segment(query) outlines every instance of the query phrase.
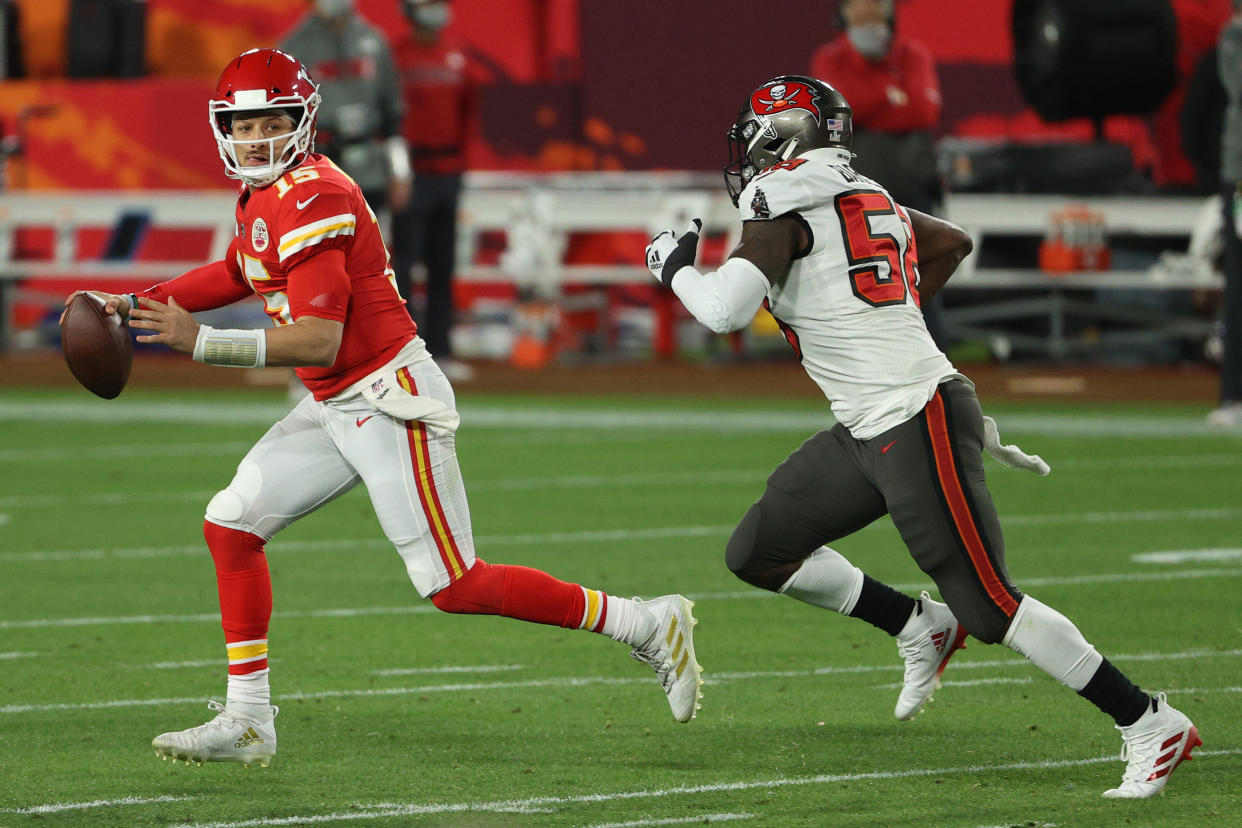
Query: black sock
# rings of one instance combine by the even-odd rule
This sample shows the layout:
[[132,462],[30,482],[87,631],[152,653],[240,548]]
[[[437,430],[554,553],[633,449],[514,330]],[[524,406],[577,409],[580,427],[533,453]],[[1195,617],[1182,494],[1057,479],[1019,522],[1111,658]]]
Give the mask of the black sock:
[[897,635],[907,622],[916,605],[916,600],[864,574],[864,580],[857,602],[849,615],[866,621],[893,636]]
[[1152,702],[1151,697],[1134,684],[1104,657],[1098,669],[1083,689],[1077,693],[1094,704],[1102,711],[1112,717],[1118,726],[1128,726],[1137,721],[1149,708]]

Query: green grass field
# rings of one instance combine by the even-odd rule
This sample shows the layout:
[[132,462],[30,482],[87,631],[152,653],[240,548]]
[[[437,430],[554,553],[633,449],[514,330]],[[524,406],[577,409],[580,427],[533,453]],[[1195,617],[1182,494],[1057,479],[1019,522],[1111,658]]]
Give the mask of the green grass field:
[[[1053,464],[1047,479],[987,463],[992,489],[1006,527],[1009,567],[1021,587],[1073,618],[1096,647],[1147,689],[1161,689],[1198,724],[1205,744],[1155,801],[1117,802],[1099,796],[1121,779],[1120,740],[1109,719],[1006,649],[974,643],[955,659],[933,704],[909,723],[891,717],[902,669],[892,640],[870,626],[748,588],[723,567],[723,542],[773,466],[825,421],[824,408],[803,401],[461,396],[459,445],[480,556],[493,562],[520,563],[625,596],[683,592],[698,602],[696,647],[706,678],[702,711],[689,726],[675,723],[651,671],[604,637],[500,619],[443,615],[416,596],[360,488],[293,527],[268,546],[277,605],[270,638],[281,750],[270,768],[162,763],[148,746],[154,734],[206,721],[206,699],[224,695],[224,666],[212,564],[199,535],[205,502],[229,480],[238,458],[285,408],[280,393],[132,391],[110,403],[79,391],[6,391],[0,401],[0,826],[330,825],[637,826],[734,822],[757,825],[978,826],[1242,825],[1242,609],[1242,437],[1203,428],[1204,406],[988,405],[1005,437]],[[837,545],[855,564],[908,592],[930,587],[884,520]]]

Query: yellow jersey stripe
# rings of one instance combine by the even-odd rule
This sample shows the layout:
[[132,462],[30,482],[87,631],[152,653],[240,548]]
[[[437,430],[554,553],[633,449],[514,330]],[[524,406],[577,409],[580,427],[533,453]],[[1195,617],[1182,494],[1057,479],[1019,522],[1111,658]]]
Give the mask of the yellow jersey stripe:
[[289,256],[296,252],[326,239],[340,235],[353,235],[356,228],[356,221],[353,214],[347,213],[320,220],[294,229],[281,237],[278,246],[279,259],[283,261]]

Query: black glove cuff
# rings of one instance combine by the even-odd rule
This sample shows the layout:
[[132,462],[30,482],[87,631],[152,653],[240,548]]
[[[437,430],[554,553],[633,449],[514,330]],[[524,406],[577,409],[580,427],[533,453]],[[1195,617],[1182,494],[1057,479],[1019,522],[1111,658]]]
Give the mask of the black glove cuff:
[[694,265],[699,237],[697,232],[687,232],[679,238],[675,250],[668,256],[661,270],[661,281],[667,287],[671,288],[671,283],[674,276],[682,267]]

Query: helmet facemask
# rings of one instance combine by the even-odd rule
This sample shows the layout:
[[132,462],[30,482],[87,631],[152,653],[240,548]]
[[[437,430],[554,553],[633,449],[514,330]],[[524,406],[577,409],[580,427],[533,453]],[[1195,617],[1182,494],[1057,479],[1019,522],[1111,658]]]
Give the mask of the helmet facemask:
[[[298,96],[279,97],[268,100],[250,100],[247,90],[235,94],[236,103],[214,99],[208,106],[218,150],[228,177],[238,179],[253,187],[266,186],[303,161],[314,148],[315,122],[320,98],[317,91],[304,101]],[[274,137],[239,140],[232,137],[232,121],[240,117],[247,118],[275,114],[275,110],[293,121],[295,125],[289,132]],[[268,163],[260,166],[247,166],[238,155],[239,148],[260,145],[266,143]],[[282,141],[283,145],[278,155],[276,148]],[[257,96],[266,97],[262,91],[258,91]]]
[[787,160],[797,152],[799,142],[797,138],[782,139],[778,137],[770,120],[748,109],[743,111],[727,135],[730,149],[730,162],[724,169],[726,188],[735,206],[747,184],[758,172],[779,162]]

